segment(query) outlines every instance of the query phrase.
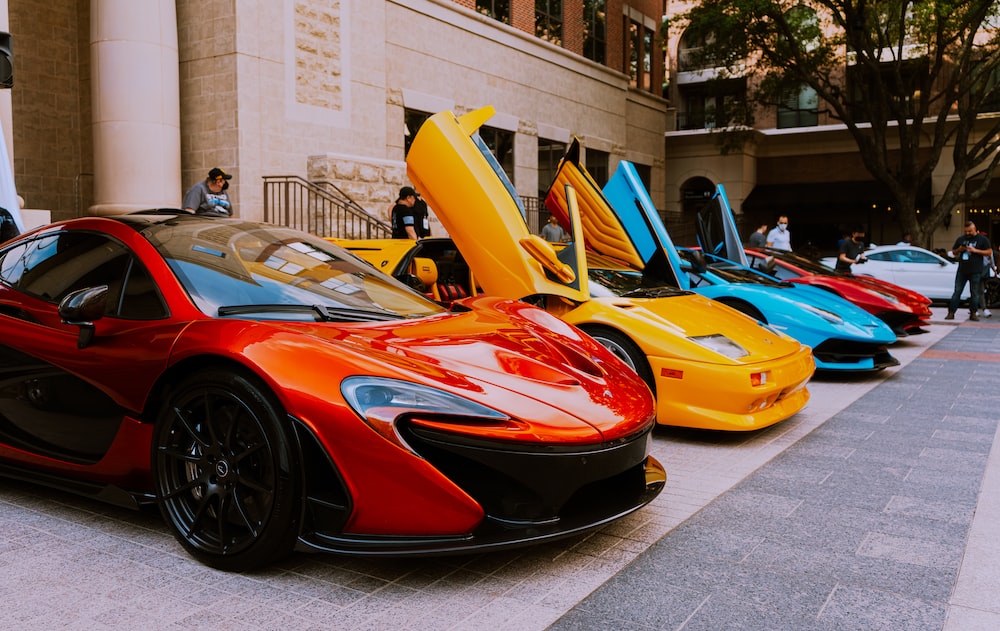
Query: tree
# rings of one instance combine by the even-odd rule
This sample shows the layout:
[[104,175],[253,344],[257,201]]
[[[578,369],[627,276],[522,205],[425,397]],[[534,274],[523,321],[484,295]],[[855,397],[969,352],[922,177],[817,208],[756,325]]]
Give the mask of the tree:
[[[894,198],[902,230],[913,235],[916,243],[927,245],[931,235],[957,204],[974,200],[985,192],[1000,165],[1000,4],[992,0],[704,0],[677,19],[686,27],[685,37],[703,44],[693,53],[698,67],[718,67],[717,81],[748,75],[745,107],[728,110],[728,127],[720,133],[724,147],[746,137],[758,107],[789,106],[788,94],[797,94],[806,86],[815,92],[817,109],[844,124],[858,146],[861,159],[874,178],[886,186]],[[916,214],[917,195],[922,186],[927,187],[945,152],[950,150],[955,169],[929,213]],[[974,190],[966,190],[970,177],[977,183]],[[979,116],[986,111],[998,112],[996,116]]]

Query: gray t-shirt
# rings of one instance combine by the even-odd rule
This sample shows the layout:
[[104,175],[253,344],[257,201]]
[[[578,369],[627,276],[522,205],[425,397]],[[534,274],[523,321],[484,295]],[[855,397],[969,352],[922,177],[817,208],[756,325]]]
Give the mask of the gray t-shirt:
[[195,214],[228,217],[233,215],[231,200],[225,190],[215,193],[210,190],[206,181],[201,181],[190,189],[184,196],[183,207],[194,209]]

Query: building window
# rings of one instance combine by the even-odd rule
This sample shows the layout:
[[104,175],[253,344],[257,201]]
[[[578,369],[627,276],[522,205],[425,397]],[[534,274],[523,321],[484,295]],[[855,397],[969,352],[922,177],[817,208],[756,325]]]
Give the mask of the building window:
[[631,87],[638,87],[639,83],[639,75],[640,35],[641,27],[638,23],[626,19],[626,36],[624,40],[626,47],[626,52],[624,56],[627,65],[626,72],[629,77],[629,83]]
[[606,63],[606,44],[607,40],[606,27],[606,0],[584,0],[584,57],[601,64]]
[[605,186],[609,178],[609,167],[610,155],[608,152],[587,148],[585,156],[585,161],[587,170],[599,186]]
[[683,130],[706,129],[728,126],[735,120],[744,104],[746,91],[746,78],[722,80],[680,86],[681,97],[683,104],[683,111],[678,114],[678,128]]
[[981,92],[982,103],[979,109],[980,112],[1000,112],[1000,67],[994,67],[979,83],[975,89]]
[[638,88],[647,91],[652,91],[652,62],[654,33],[637,22],[626,18],[625,23],[626,37],[624,38],[625,48],[626,72],[629,76],[630,87]]
[[[918,58],[901,61],[901,63],[883,63],[876,67],[865,64],[856,64],[848,67],[848,83],[852,100],[852,116],[859,122],[866,122],[870,120],[869,114],[874,107],[887,107],[889,118],[905,117],[910,118],[915,116],[917,102],[919,98],[918,87],[922,76],[928,74],[927,65],[931,61],[927,58]],[[885,97],[869,96],[884,93]]]
[[778,116],[777,125],[779,129],[799,127],[818,126],[818,96],[814,89],[803,84],[798,89],[789,91],[783,99],[783,103],[778,106]]
[[711,32],[703,34],[696,34],[687,30],[682,36],[679,44],[678,57],[678,72],[688,72],[716,67],[719,63],[706,51],[715,41],[715,34]]
[[648,192],[652,192],[651,181],[651,166],[637,163],[633,163],[637,174]]
[[641,68],[640,84],[642,89],[648,92],[652,90],[652,84],[651,80],[652,72],[652,59],[653,35],[651,31],[647,29],[642,29],[642,36],[641,59],[642,59]]
[[566,151],[566,143],[538,138],[538,183],[539,197],[545,197],[548,188],[554,180],[559,163]]
[[408,153],[412,142],[415,137],[418,130],[431,115],[430,113],[423,112],[415,110],[406,109],[404,112],[404,158]]
[[514,148],[515,132],[484,126],[479,129],[480,136],[500,164],[511,183],[515,183],[514,174]]
[[476,10],[481,14],[509,25],[511,22],[510,16],[511,16],[510,0],[476,0]]
[[553,44],[562,46],[562,0],[536,0],[535,23],[535,32],[536,36]]

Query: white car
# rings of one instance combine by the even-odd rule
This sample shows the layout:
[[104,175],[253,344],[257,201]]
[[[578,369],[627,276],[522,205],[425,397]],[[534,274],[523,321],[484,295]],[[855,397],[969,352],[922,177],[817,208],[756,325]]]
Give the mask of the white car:
[[[957,264],[956,260],[940,256],[926,249],[910,245],[884,245],[870,248],[865,253],[868,262],[853,265],[852,274],[870,276],[919,292],[937,303],[949,300],[953,294]],[[836,266],[836,257],[826,257],[820,261],[831,268]],[[969,297],[968,283],[962,293],[963,301]]]

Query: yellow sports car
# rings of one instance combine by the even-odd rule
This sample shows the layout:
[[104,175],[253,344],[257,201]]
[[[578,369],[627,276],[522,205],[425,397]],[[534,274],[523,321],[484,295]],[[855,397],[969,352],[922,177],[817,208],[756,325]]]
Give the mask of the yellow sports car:
[[814,370],[810,348],[722,304],[671,286],[646,286],[642,272],[619,261],[585,251],[573,188],[568,189],[572,243],[557,248],[528,231],[520,198],[476,130],[494,113],[488,106],[457,118],[449,111],[432,116],[418,131],[407,158],[408,174],[451,236],[418,240],[337,240],[342,245],[381,269],[447,303],[479,293],[515,298],[538,304],[590,334],[636,370],[656,395],[659,424],[720,430],[754,430],[784,420],[804,407],[810,397],[806,385]]

